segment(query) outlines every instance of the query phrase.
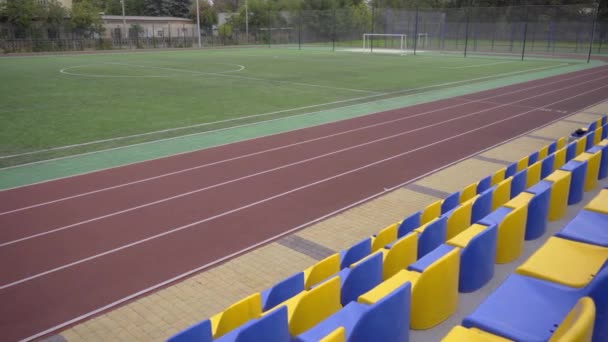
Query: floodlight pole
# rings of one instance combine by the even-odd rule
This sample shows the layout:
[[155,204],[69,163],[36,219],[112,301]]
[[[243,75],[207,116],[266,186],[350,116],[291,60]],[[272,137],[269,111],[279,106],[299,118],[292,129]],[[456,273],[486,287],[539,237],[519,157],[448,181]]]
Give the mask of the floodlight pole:
[[248,18],[248,2],[247,0],[245,1],[246,23],[245,21],[246,31],[247,40],[249,43],[249,35]]
[[123,0],[119,0],[121,1],[122,9],[123,25],[123,29],[125,33],[125,38],[128,39],[128,33],[126,21],[125,10],[125,1]]
[[200,18],[200,7],[199,0],[196,0],[196,7],[197,23],[198,41],[198,48],[200,48],[202,47],[201,42],[201,37]]

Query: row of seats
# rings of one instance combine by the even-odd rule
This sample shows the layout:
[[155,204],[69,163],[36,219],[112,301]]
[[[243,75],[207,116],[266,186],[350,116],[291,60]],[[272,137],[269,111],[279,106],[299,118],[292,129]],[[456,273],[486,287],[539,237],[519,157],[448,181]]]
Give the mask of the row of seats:
[[564,138],[474,184],[437,202],[343,251],[335,254],[261,292],[241,300],[209,320],[203,321],[173,336],[170,341],[287,341],[292,337],[298,340],[369,340],[384,336],[383,340],[407,341],[410,329],[425,329],[435,326],[451,315],[457,308],[458,292],[471,292],[483,286],[494,274],[494,262],[509,262],[520,254],[524,238],[532,239],[544,234],[544,218],[557,219],[562,215],[569,196],[583,189],[579,175],[582,169],[583,182],[587,179],[587,165],[591,159],[598,168],[608,165],[601,148],[590,157],[585,155],[585,148],[594,146],[608,131],[603,129],[606,117],[593,124],[592,134],[568,145]]
[[[608,341],[608,262],[608,189],[604,189],[559,232],[554,235],[510,276],[472,313],[464,319],[461,326],[454,327],[443,341]],[[583,191],[591,191],[596,185],[598,180],[608,177],[608,140],[602,140],[593,146],[585,145],[586,152],[573,159],[574,163],[561,169],[569,171],[571,178],[570,186],[563,186],[567,189],[566,202],[572,204],[580,202]]]
[[[483,340],[492,341],[608,341],[608,250],[605,239],[608,235],[608,188],[602,190],[584,209],[559,232],[550,238],[492,293],[483,302],[477,309],[463,320],[462,325],[452,329],[443,341]],[[591,220],[586,219],[590,213],[594,215]]]

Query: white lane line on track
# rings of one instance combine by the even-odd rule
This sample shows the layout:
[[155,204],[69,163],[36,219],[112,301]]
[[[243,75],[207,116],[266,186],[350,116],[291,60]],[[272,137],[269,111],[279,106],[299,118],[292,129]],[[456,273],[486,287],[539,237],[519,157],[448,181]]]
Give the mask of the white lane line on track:
[[[12,210],[4,212],[0,212],[0,216],[16,212],[34,208],[59,202],[89,195],[122,187],[136,184],[161,178],[215,165],[261,154],[275,151],[316,141],[337,136],[354,132],[361,130],[392,123],[429,114],[439,111],[466,105],[467,103],[454,105],[409,116],[397,119],[385,121],[378,123],[324,136],[278,147],[218,161],[168,173],[156,176],[101,189],[62,198]],[[584,74],[542,84],[524,88],[487,97],[474,101],[480,101],[512,94],[553,84],[588,76],[587,74]],[[473,103],[474,99],[469,101]],[[501,105],[499,102],[495,105]]]
[[[42,150],[27,152],[23,154],[16,154],[12,157],[41,153],[46,151],[59,150],[130,138],[167,132],[222,123],[272,115],[291,112],[298,110],[328,106],[335,104],[345,103],[377,97],[385,95],[392,95],[421,90],[435,88],[463,83],[519,74],[526,72],[553,69],[568,65],[568,63],[561,63],[561,64],[487,76],[415,88],[407,89],[403,89],[383,94],[376,94],[336,101],[282,110],[217,121],[173,128],[157,131],[88,142],[84,143],[58,147]],[[374,100],[345,106],[299,114],[286,117],[260,121],[202,132],[187,134],[179,136],[155,140],[111,148],[43,160],[0,168],[0,171],[30,165],[77,157],[87,155],[110,151],[159,142],[178,139],[190,136],[207,134],[227,130],[255,125],[302,116],[317,114],[329,110],[333,110],[344,109],[373,102],[380,102],[384,100]],[[13,189],[32,185],[42,183],[46,181],[0,190],[0,192]],[[96,171],[106,170],[133,164],[129,163],[123,165],[97,170]],[[423,94],[430,91],[426,91],[421,93],[412,94],[401,96],[406,97]],[[77,176],[78,174],[69,176],[52,179],[55,180]],[[259,138],[275,135],[281,133],[275,133],[259,137]],[[145,160],[147,161],[169,157],[167,156]],[[178,155],[192,152],[191,150],[186,152],[178,153],[173,155]],[[371,113],[366,115],[372,115],[377,113]],[[215,147],[225,145],[225,144],[214,146]]]
[[476,128],[429,144],[382,159],[342,173],[316,181],[252,203],[200,220],[136,241],[67,264],[0,286],[0,290],[14,286],[40,277],[66,269],[131,247],[136,246],[155,239],[184,230],[200,224],[208,222],[249,208],[296,192],[325,182],[357,172],[362,170],[427,148],[477,131],[530,113],[543,108],[549,106],[565,101],[608,87],[608,84],[588,91],[583,92],[573,96],[514,115]]
[[[295,227],[267,239],[211,262],[144,289],[84,314],[28,337],[20,341],[30,341],[75,323],[103,312],[124,303],[173,283],[191,275],[202,271],[230,259],[248,252],[261,246],[313,224],[338,214],[390,192],[447,168],[470,158],[527,135],[535,131],[543,128],[560,121],[568,116],[558,118],[538,127],[529,130],[521,134],[475,152],[457,160],[435,169],[417,177],[389,188],[384,188],[384,190],[361,200],[357,201],[337,210]],[[591,108],[596,105],[605,101],[607,99],[603,99],[588,106],[583,109]]]

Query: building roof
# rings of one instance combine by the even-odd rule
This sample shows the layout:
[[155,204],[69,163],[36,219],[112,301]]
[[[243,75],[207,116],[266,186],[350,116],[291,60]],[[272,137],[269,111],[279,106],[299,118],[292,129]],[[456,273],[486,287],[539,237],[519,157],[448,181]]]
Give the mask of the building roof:
[[[175,21],[192,22],[191,19],[176,17],[162,17],[142,16],[125,16],[124,18],[129,21]],[[123,20],[123,16],[117,15],[101,15],[102,20]]]

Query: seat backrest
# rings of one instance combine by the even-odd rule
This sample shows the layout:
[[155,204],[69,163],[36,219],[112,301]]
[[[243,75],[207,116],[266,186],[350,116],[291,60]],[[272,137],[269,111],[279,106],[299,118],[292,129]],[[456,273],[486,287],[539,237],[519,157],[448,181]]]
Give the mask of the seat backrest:
[[529,166],[527,170],[526,184],[526,188],[530,187],[534,185],[540,181],[541,173],[541,167],[542,163],[540,162],[535,162],[535,163]]
[[340,278],[336,276],[306,292],[295,305],[288,318],[289,324],[289,331],[292,336],[296,336],[304,332],[336,312],[342,308],[340,304]]
[[383,260],[382,253],[375,253],[352,267],[344,279],[342,279],[341,296],[341,305],[344,306],[352,301],[356,301],[360,295],[370,290],[381,282],[382,282],[382,270]]
[[[236,337],[235,342],[255,342],[259,341],[270,342],[291,342],[291,337],[289,334],[287,308],[283,306],[264,316],[254,322],[243,327]],[[217,342],[221,342],[220,338]]]
[[454,192],[446,197],[443,201],[441,207],[441,214],[443,214],[457,207],[460,202],[460,192]]
[[556,170],[560,168],[565,164],[566,160],[566,149],[560,149],[556,151],[554,155],[555,156],[554,163],[554,170]]
[[491,177],[491,185],[495,185],[504,180],[506,177],[505,178],[506,172],[506,168],[502,168],[494,173]]
[[369,237],[355,244],[341,254],[341,258],[340,269],[343,269],[360,260],[371,253],[371,239]]
[[385,228],[378,232],[378,233],[372,240],[371,253],[375,252],[387,245],[391,243],[397,239],[397,234],[398,224],[396,223]]
[[429,222],[438,217],[441,213],[441,208],[442,200],[438,200],[426,206],[423,211],[421,217],[420,221],[421,225],[423,225]]
[[305,284],[305,289],[308,289],[323,280],[326,279],[340,271],[340,257],[338,253],[336,253],[318,262],[312,266],[304,270]]
[[528,169],[524,169],[524,170],[518,172],[514,175],[513,175],[511,184],[510,197],[513,198],[526,189],[526,182]]
[[492,211],[496,210],[497,208],[501,206],[505,203],[510,199],[511,187],[512,178],[511,177],[499,183],[496,186],[492,196]]
[[523,170],[527,168],[529,164],[528,162],[528,158],[527,156],[518,160],[517,165],[517,170],[518,172]]
[[549,146],[547,145],[546,145],[539,149],[538,154],[538,159],[541,160],[545,158],[549,155],[548,148],[549,150]]
[[170,337],[166,342],[211,342],[213,341],[211,325],[211,321],[207,319],[191,326],[185,329]]
[[410,233],[396,241],[391,247],[386,254],[382,269],[382,278],[385,280],[391,277],[399,271],[405,269],[410,264],[416,261],[418,254],[418,233]]
[[472,212],[471,223],[475,223],[480,220],[491,212],[492,206],[492,198],[493,192],[495,188],[490,188],[481,193],[474,202],[472,208]]
[[471,199],[477,195],[477,190],[478,184],[476,183],[472,183],[465,187],[460,193],[460,197],[459,199],[460,203],[466,202],[467,201]]
[[447,219],[446,236],[446,240],[451,238],[455,236],[465,229],[470,226],[471,222],[471,217],[473,201],[468,201],[463,203],[452,211]]
[[549,175],[554,171],[555,155],[551,154],[545,158],[541,161],[542,165],[541,166],[541,179],[543,179]]
[[250,320],[259,318],[262,312],[261,293],[255,293],[231,305],[224,311],[214,316],[210,319],[212,323],[213,337],[217,338],[227,333],[244,324]]
[[537,162],[539,157],[539,153],[540,152],[536,151],[532,153],[531,153],[528,158],[528,165],[530,165]]
[[424,226],[419,227],[415,231],[419,233],[418,242],[418,258],[421,258],[425,255],[433,250],[444,242],[446,237],[446,229],[447,219],[444,215],[440,217]]
[[408,341],[409,333],[410,312],[411,290],[411,283],[407,282],[377,302],[367,311],[361,317],[353,328],[348,340],[350,342],[387,341],[400,341],[404,342]]
[[480,180],[477,184],[477,194],[479,194],[485,191],[492,186],[491,183],[491,176],[486,176],[486,177]]
[[593,300],[588,297],[583,297],[578,301],[574,307],[560,324],[557,329],[550,338],[549,342],[571,341],[582,342],[590,342],[592,337],[595,317],[595,306]]
[[287,300],[288,299],[305,290],[304,272],[299,272],[281,281],[270,288],[267,292],[263,293],[262,298],[263,303],[262,310],[266,311]]
[[402,237],[408,234],[421,225],[420,220],[422,211],[418,211],[413,214],[403,219],[403,220],[399,226],[398,231],[398,238]]

